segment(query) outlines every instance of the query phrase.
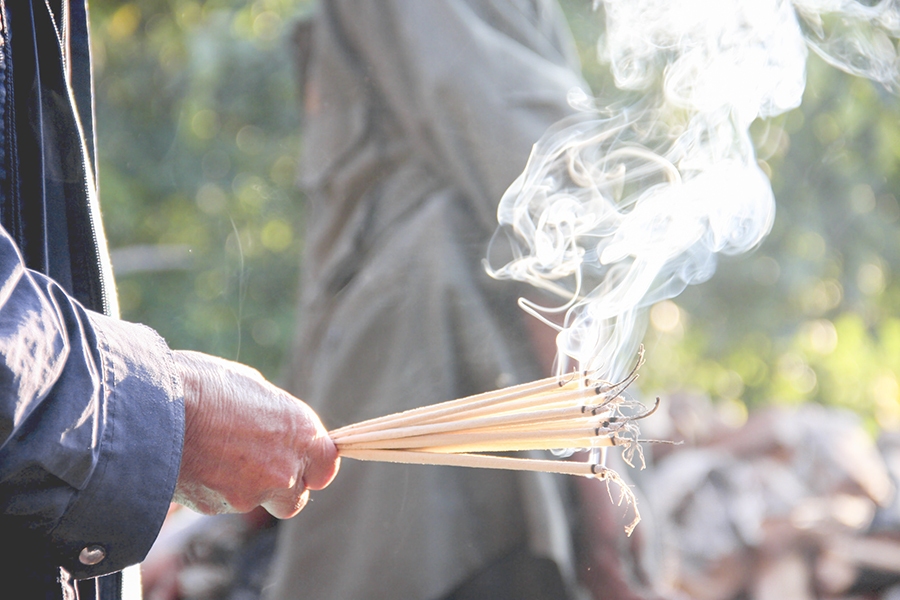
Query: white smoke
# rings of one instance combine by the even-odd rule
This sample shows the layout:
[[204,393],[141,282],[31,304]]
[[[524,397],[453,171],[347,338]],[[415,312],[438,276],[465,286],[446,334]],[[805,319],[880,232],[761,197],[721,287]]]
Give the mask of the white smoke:
[[757,119],[776,116],[800,105],[805,84],[808,47],[842,70],[872,78],[893,90],[897,83],[897,52],[894,40],[900,30],[899,0],[868,4],[850,0],[602,0],[607,22],[598,53],[609,65],[617,87],[641,96],[639,103],[625,108],[595,107],[592,100],[576,90],[569,97],[578,114],[557,124],[536,144],[526,168],[502,198],[498,212],[501,229],[512,245],[513,260],[489,270],[494,276],[525,281],[560,296],[559,306],[544,307],[522,300],[523,306],[534,314],[564,313],[564,321],[557,340],[561,358],[559,369],[589,369],[612,381],[628,371],[644,332],[647,308],[713,276],[718,254],[741,254],[758,245],[770,231],[776,211],[770,183],[759,167],[748,127]]

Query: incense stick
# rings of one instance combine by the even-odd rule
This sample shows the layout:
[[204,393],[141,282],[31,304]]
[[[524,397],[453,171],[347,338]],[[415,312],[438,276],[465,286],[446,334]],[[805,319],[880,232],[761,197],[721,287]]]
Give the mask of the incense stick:
[[550,392],[542,386],[538,391],[525,389],[506,394],[487,397],[474,397],[464,401],[450,401],[365,421],[329,432],[333,439],[339,439],[345,435],[358,434],[397,428],[404,426],[428,423],[444,422],[462,417],[469,418],[496,414],[500,412],[519,411],[543,405],[564,402],[574,403],[591,397],[596,393],[590,389],[565,387],[573,384],[568,383],[561,386],[557,383],[553,383]]
[[635,515],[631,523],[625,526],[625,532],[629,537],[641,519],[633,492],[629,488],[614,471],[604,466],[585,462],[558,460],[547,460],[471,454],[436,454],[428,452],[418,452],[399,450],[350,450],[342,452],[342,456],[358,460],[423,465],[451,466],[551,473],[590,477],[618,484],[620,492],[619,505],[624,501],[633,507]]
[[345,426],[331,432],[332,436],[351,431],[358,432],[370,430],[371,428],[404,422],[404,421],[422,419],[436,412],[443,413],[450,413],[454,409],[488,405],[492,402],[497,403],[546,391],[550,391],[563,387],[567,382],[562,382],[559,377],[555,376],[540,380],[521,384],[442,403],[425,406],[367,420],[360,423]]
[[438,454],[401,450],[347,450],[341,452],[342,457],[353,458],[358,460],[427,465],[458,466],[525,471],[534,471],[605,478],[608,469],[599,465],[574,461],[533,459],[463,453],[459,454]]
[[592,414],[593,407],[585,406],[568,406],[561,408],[554,408],[524,412],[506,413],[482,417],[477,414],[469,418],[418,425],[410,425],[366,431],[359,433],[353,431],[333,432],[330,436],[341,445],[419,435],[471,430],[482,428],[509,428],[527,425],[552,427],[554,423],[580,420],[584,422],[597,421],[603,418],[602,413],[596,416]]
[[[637,370],[644,360],[642,347],[637,362],[630,373],[618,383],[592,382],[589,374],[554,377],[383,416],[339,428],[329,432],[341,456],[360,460],[534,471],[586,476],[615,481],[623,486],[617,474],[598,463],[531,459],[495,455],[504,452],[538,450],[574,450],[626,445],[626,460],[630,453],[640,449],[635,422],[651,414],[658,405],[637,415],[628,415],[640,404],[621,395],[637,377]],[[633,503],[633,494],[624,486],[622,496]],[[629,533],[639,518],[626,529]]]
[[[554,442],[561,440],[589,440],[585,446],[567,446],[572,448],[608,445],[614,445],[606,435],[610,432],[603,427],[574,429],[518,431],[485,431],[459,432],[364,442],[352,444],[339,444],[340,449],[408,449],[440,446],[463,445],[476,448],[481,452],[515,450],[508,445],[520,442],[533,444],[546,440],[549,450],[559,448],[557,443],[554,448],[549,447]],[[493,444],[503,444],[503,450],[494,450]]]

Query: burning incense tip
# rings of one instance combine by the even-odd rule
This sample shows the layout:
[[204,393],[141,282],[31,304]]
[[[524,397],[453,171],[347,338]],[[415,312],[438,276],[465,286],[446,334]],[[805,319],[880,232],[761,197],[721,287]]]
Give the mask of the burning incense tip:
[[[643,452],[636,422],[653,414],[659,408],[660,398],[650,409],[622,394],[637,378],[637,372],[644,360],[641,347],[634,369],[619,383],[592,381],[592,373],[584,373],[576,377],[554,377],[380,417],[340,428],[330,432],[341,456],[358,460],[535,471],[585,476],[617,484],[620,489],[619,503],[636,504],[634,495],[618,474],[599,462],[552,459],[547,460],[498,456],[494,453],[531,450],[548,450],[556,453],[616,446],[624,447],[623,458],[631,466],[635,452],[643,464]],[[640,518],[635,505],[635,520],[625,529],[629,535]]]

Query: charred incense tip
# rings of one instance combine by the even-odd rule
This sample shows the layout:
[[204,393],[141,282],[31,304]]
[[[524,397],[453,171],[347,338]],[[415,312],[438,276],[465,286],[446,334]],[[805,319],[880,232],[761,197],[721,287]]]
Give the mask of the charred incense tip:
[[564,387],[573,381],[577,378],[577,374],[573,372],[572,377],[565,377],[559,376],[557,383],[560,388]]
[[655,413],[658,408],[660,404],[660,397],[657,396],[653,407],[644,413],[630,418],[631,421],[636,420],[643,419]]
[[591,464],[590,466],[591,474],[600,480],[606,479],[608,475],[608,469],[598,464]]

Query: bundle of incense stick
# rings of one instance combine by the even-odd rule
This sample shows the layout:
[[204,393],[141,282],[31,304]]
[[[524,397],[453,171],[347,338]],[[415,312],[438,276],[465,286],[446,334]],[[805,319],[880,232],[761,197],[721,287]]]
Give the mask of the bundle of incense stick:
[[594,381],[587,374],[554,377],[380,417],[339,428],[330,432],[342,457],[374,461],[536,471],[586,476],[619,483],[624,498],[633,503],[633,496],[616,473],[596,461],[577,461],[500,456],[493,453],[535,450],[568,451],[626,445],[626,461],[636,448],[640,452],[635,421],[652,414],[658,405],[637,415],[627,415],[639,404],[622,394],[637,377],[637,371],[643,360],[642,350],[636,365],[625,379],[617,383]]

